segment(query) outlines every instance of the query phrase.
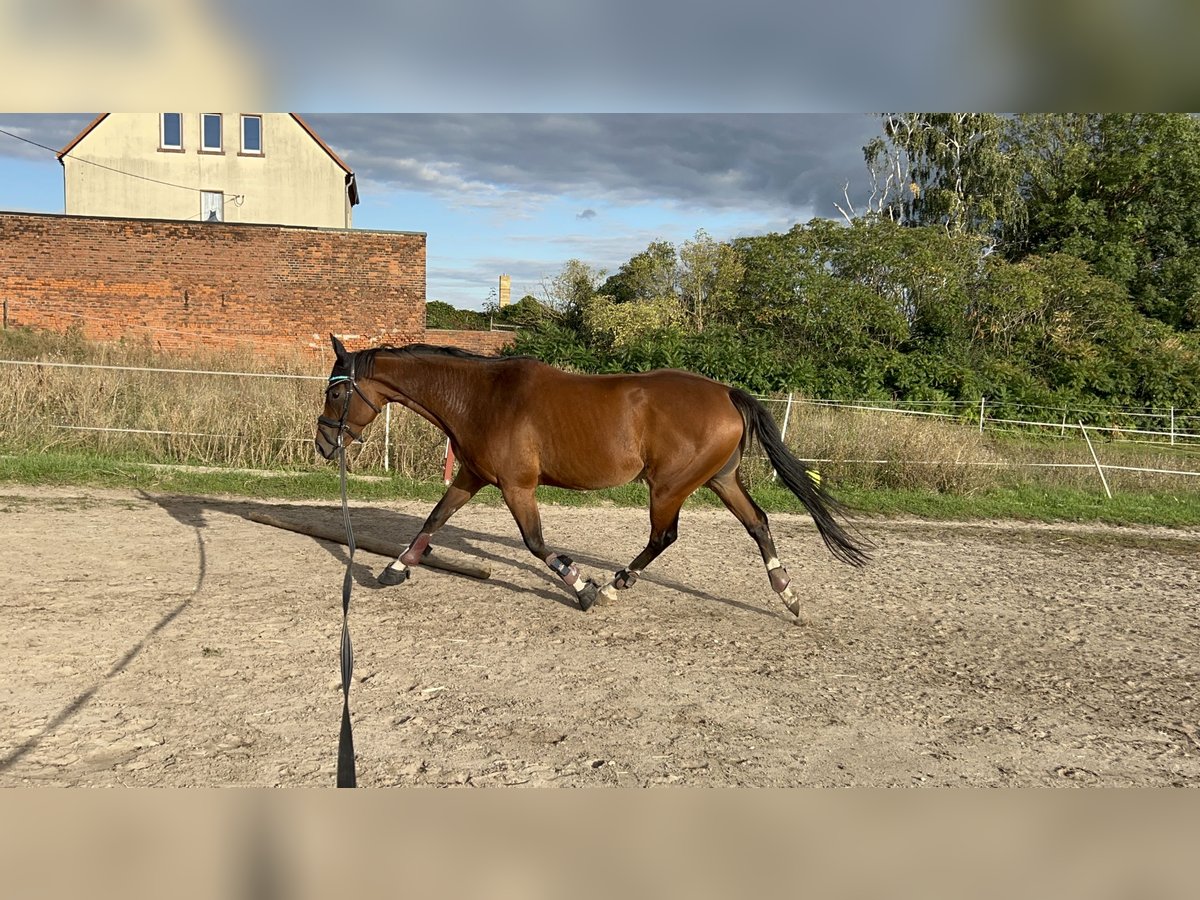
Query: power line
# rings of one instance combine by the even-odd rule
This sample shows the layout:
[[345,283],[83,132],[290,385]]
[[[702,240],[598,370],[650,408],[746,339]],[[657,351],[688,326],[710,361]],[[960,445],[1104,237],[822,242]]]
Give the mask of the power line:
[[[204,190],[121,170],[114,167],[77,156],[71,153],[63,154],[73,160],[130,177],[162,185],[199,193],[207,193]],[[1,128],[0,133],[9,137],[58,155],[58,150]],[[226,198],[235,199],[245,195],[229,194],[222,194]]]

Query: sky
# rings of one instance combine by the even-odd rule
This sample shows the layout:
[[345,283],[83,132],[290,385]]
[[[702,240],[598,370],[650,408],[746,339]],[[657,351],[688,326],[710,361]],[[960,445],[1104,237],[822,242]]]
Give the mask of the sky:
[[[355,227],[427,233],[427,297],[480,309],[503,273],[513,277],[513,298],[534,294],[573,257],[610,273],[656,239],[679,245],[701,229],[718,239],[782,230],[818,215],[837,219],[844,186],[860,207],[870,190],[861,147],[879,132],[870,110],[965,110],[1195,108],[1200,94],[1200,56],[1193,47],[1200,6],[1170,0],[1048,4],[1040,0],[820,1],[680,0],[451,0],[419,4],[372,0],[254,0],[0,0],[0,110],[0,128],[61,149],[91,115],[42,115],[43,110],[172,108],[291,109],[300,111],[358,175],[363,203],[354,210]],[[62,171],[53,154],[0,135],[0,209],[62,212]]]
[[[717,240],[784,230],[817,216],[840,219],[845,187],[860,208],[870,190],[862,148],[879,130],[878,118],[864,113],[405,114],[300,113],[357,174],[362,202],[352,211],[355,228],[426,232],[427,236],[427,298],[477,310],[488,302],[501,274],[511,275],[513,301],[527,294],[543,298],[542,286],[572,257],[611,273],[654,240],[667,240],[678,246],[702,229]],[[0,210],[62,213],[64,204],[62,167],[53,154],[0,133]],[[60,150],[91,120],[92,114],[0,114],[0,129]]]

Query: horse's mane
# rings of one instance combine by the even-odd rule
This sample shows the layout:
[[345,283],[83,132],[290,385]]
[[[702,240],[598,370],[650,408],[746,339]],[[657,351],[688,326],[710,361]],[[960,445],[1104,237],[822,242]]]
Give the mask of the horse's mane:
[[381,354],[392,356],[406,355],[444,357],[485,361],[498,361],[501,357],[483,355],[455,347],[420,344],[399,345],[382,345],[372,348],[364,349],[356,352],[356,368],[367,378],[373,371],[376,357]]

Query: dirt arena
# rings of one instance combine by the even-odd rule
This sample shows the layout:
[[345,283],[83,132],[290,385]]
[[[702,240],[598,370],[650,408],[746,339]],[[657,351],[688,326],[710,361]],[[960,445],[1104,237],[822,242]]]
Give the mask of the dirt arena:
[[[359,551],[350,624],[356,653],[352,702],[360,786],[935,785],[1200,785],[1200,575],[1200,530],[866,520],[859,525],[877,546],[870,566],[858,571],[832,560],[806,516],[771,517],[781,556],[805,599],[812,623],[798,627],[771,592],[755,547],[732,517],[720,510],[684,511],[678,541],[621,600],[583,613],[523,546],[506,510],[472,504],[447,525],[437,545],[491,564],[488,582],[423,569],[401,587],[379,588],[374,579],[386,559]],[[250,512],[341,524],[338,505],[163,496],[140,491],[0,486],[0,786],[332,786],[341,706],[338,661],[344,547],[251,522]],[[546,540],[598,576],[622,567],[644,546],[647,527],[644,509],[543,509]],[[357,533],[408,541],[429,510],[426,502],[352,507]]]

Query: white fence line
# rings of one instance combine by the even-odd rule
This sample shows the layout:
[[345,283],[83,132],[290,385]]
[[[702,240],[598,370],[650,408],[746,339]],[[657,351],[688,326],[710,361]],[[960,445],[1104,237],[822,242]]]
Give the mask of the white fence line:
[[[222,438],[223,439],[244,439],[244,435],[229,435],[210,433],[185,432],[162,430],[70,425],[41,422],[49,427],[62,430],[157,435],[183,437]],[[278,437],[267,439],[276,442],[298,442],[303,443],[313,440],[309,438],[298,438]]]
[[123,366],[42,361],[0,360],[0,364],[6,365],[85,369],[92,369],[176,374],[274,378],[304,380],[326,380],[324,376],[277,373],[247,372],[216,370],[203,370]]
[[[1075,423],[1065,421],[1045,422],[1033,420],[985,417],[986,398],[976,401],[889,401],[887,407],[880,401],[841,401],[798,397],[793,394],[782,397],[759,397],[761,401],[785,404],[785,429],[794,403],[803,403],[814,407],[885,413],[946,419],[965,424],[975,420],[974,408],[982,410],[978,419],[982,431],[985,424],[1057,429],[1063,435],[1069,429],[1087,438],[1089,433],[1169,437],[1171,441],[1137,441],[1165,449],[1179,446],[1178,442],[1200,441],[1200,434],[1174,429],[1168,432],[1107,425],[1085,425],[1080,419]],[[957,465],[1020,468],[1095,468],[1108,489],[1104,474],[1106,470],[1200,478],[1200,473],[1186,470],[1101,464],[1097,457],[1094,464],[996,461],[990,462],[901,460],[836,460],[840,463],[883,465]],[[30,360],[0,360],[0,365],[185,375],[267,378],[294,380],[324,381],[326,377],[318,375],[145,367]],[[48,427],[65,430],[203,438],[234,439],[240,436],[149,429],[102,427],[44,422]],[[1193,419],[1200,422],[1200,415],[1186,414],[1175,408],[1160,413],[1128,410],[1092,411],[1089,415],[1135,416],[1164,419],[1169,414],[1172,424]],[[964,411],[959,414],[901,408],[926,405],[960,406]],[[1009,407],[1051,410],[1067,414],[1066,408],[1013,404],[1004,404]],[[308,443],[311,436],[270,438],[276,442]],[[385,469],[389,467],[390,435],[385,433]],[[800,461],[811,464],[831,463],[835,460],[813,458]]]
[[[984,431],[984,425],[1014,425],[1029,428],[1055,429],[1062,433],[1067,430],[1078,431],[1085,429],[1090,431],[1124,436],[1131,435],[1154,436],[1169,438],[1167,442],[1143,442],[1167,445],[1175,445],[1179,440],[1200,442],[1200,433],[1178,430],[1164,431],[1126,427],[1117,424],[1099,425],[1086,425],[1064,421],[1046,422],[1029,419],[992,418],[982,414],[977,420],[973,415],[971,420],[980,422],[980,430]],[[795,402],[803,403],[822,408],[831,408],[946,419],[958,422],[966,422],[965,408],[963,414],[945,413],[897,408],[893,406],[869,405],[861,401],[850,402],[807,398],[795,398]],[[1168,410],[1161,414],[1102,411],[1092,411],[1090,417],[1104,416],[1137,415],[1144,417],[1166,418],[1172,411]],[[1176,412],[1172,419],[1173,423],[1190,419],[1200,420],[1200,416],[1181,415]],[[1047,407],[1022,406],[1015,404],[1008,404],[1019,408],[1052,409]],[[758,399],[785,402],[781,398],[760,398]],[[970,407],[979,406],[985,401],[977,403],[970,401]]]

